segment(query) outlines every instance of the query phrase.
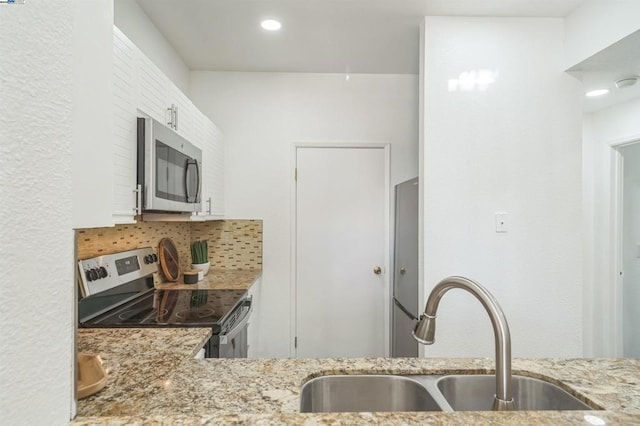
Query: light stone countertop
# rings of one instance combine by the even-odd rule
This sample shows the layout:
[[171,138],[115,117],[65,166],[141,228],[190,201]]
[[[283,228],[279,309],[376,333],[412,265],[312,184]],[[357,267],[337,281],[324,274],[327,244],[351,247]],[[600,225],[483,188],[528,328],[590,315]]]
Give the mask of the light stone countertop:
[[178,283],[161,283],[155,285],[156,289],[167,290],[247,290],[255,283],[257,279],[261,277],[262,271],[259,269],[210,269],[208,273],[203,280],[195,284],[184,284],[181,276]]
[[588,424],[584,415],[596,416],[607,424],[640,424],[640,359],[513,359],[513,373],[540,378],[559,384],[581,399],[588,400],[605,411],[478,412],[331,413],[321,414],[302,414],[298,412],[300,385],[311,378],[328,374],[380,373],[385,374],[493,373],[493,359],[380,358],[288,359],[217,359],[195,360],[193,356],[208,337],[209,329],[169,329],[80,329],[78,339],[79,350],[99,352],[110,372],[107,387],[97,394],[78,402],[78,417],[71,423],[75,425],[102,424],[265,424],[416,424],[453,425]]

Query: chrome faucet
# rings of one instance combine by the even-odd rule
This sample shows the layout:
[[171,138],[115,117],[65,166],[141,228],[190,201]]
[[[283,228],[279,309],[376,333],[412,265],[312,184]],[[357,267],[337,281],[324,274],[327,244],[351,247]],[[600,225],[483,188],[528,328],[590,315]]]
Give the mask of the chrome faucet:
[[495,298],[481,285],[469,279],[462,277],[448,277],[439,282],[432,290],[427,301],[425,309],[414,329],[413,334],[414,338],[420,343],[428,345],[433,344],[435,339],[435,325],[436,313],[440,300],[446,292],[454,288],[459,288],[467,291],[476,297],[481,302],[489,316],[494,330],[496,357],[496,392],[493,403],[493,411],[504,411],[517,410],[517,406],[513,399],[511,391],[511,345],[509,327],[503,312]]

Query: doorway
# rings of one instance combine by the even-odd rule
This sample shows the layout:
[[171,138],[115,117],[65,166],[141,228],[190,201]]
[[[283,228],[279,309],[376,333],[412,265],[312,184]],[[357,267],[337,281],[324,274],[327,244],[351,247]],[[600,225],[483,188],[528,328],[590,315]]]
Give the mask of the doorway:
[[388,277],[389,253],[389,145],[299,146],[295,147],[294,242],[293,246],[294,306],[294,352],[297,357],[374,357],[387,356],[389,352],[389,281]]
[[640,201],[640,141],[616,148],[621,156],[619,179],[619,200],[618,204],[621,215],[621,231],[618,235],[621,256],[618,263],[621,267],[621,299],[619,305],[622,310],[621,320],[622,324],[622,357],[640,358]]

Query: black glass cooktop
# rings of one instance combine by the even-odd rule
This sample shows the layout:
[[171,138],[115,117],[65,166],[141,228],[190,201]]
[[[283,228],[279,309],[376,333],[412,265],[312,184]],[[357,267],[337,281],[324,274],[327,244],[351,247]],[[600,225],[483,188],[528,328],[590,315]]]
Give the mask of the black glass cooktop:
[[81,301],[79,305],[80,327],[132,327],[209,326],[214,327],[219,326],[224,319],[243,298],[246,290],[165,290],[149,289],[133,296],[125,291],[120,293],[120,300],[114,306],[113,299],[119,297],[112,294],[96,295]]

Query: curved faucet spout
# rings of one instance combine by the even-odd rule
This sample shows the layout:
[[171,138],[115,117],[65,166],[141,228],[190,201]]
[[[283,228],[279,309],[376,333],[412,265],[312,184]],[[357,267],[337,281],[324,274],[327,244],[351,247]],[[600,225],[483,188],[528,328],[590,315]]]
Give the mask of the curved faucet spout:
[[463,277],[447,277],[438,283],[431,292],[428,298],[425,309],[414,329],[413,335],[416,340],[423,344],[433,344],[435,337],[436,314],[440,300],[446,292],[454,288],[466,290],[477,298],[484,307],[490,318],[494,332],[496,357],[496,393],[494,397],[493,409],[499,411],[516,410],[517,408],[511,393],[511,344],[509,327],[505,316],[497,301],[489,291],[477,282]]

